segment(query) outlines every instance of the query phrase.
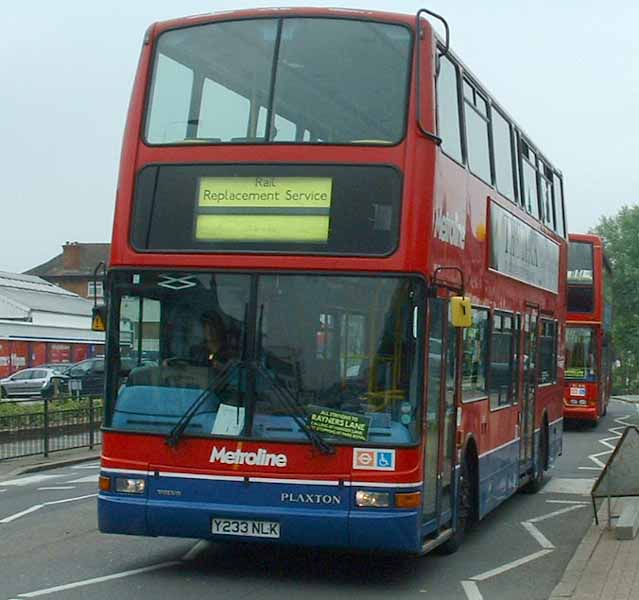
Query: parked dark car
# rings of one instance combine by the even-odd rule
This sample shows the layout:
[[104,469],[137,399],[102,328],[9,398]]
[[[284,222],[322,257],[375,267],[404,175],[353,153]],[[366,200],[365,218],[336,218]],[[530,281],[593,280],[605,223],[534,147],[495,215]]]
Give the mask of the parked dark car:
[[64,374],[68,379],[68,389],[72,394],[78,391],[83,395],[103,395],[105,376],[105,360],[102,356],[81,361],[71,366]]
[[66,383],[67,377],[54,369],[39,367],[20,370],[6,378],[0,379],[0,398],[17,397],[31,397],[35,396],[52,397],[59,391],[66,388]]

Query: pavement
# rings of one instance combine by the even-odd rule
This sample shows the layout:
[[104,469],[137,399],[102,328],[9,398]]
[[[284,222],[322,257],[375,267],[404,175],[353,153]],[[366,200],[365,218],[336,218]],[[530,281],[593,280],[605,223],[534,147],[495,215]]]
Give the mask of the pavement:
[[[639,537],[629,540],[616,540],[614,528],[609,529],[608,508],[607,502],[603,502],[598,510],[599,524],[593,518],[592,523],[568,565],[561,580],[554,589],[549,600],[639,600]],[[100,459],[100,450],[77,449],[52,453],[48,457],[36,456],[10,460],[0,461],[0,481],[25,474]],[[611,509],[613,515],[618,515],[621,509],[622,499],[613,499]],[[621,400],[639,404],[639,396],[615,396]]]
[[39,455],[16,459],[4,460],[0,461],[0,481],[17,477],[24,474],[47,470],[90,461],[97,461],[100,457],[100,447],[91,450],[87,448],[52,452],[46,457]]
[[[598,525],[593,517],[591,525],[568,565],[561,580],[553,591],[549,600],[639,600],[639,537],[629,540],[616,540],[613,518],[612,528],[609,528],[609,509],[613,517],[620,515],[623,498],[612,499],[610,510],[605,500],[598,509]],[[614,396],[620,400],[639,405],[639,396]]]

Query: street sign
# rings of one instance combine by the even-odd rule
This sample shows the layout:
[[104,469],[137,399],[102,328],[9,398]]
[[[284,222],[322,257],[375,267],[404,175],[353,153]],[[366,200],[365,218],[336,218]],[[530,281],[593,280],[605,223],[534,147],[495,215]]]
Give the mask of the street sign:
[[79,379],[70,379],[69,382],[69,390],[72,391],[81,391],[82,389],[82,381]]

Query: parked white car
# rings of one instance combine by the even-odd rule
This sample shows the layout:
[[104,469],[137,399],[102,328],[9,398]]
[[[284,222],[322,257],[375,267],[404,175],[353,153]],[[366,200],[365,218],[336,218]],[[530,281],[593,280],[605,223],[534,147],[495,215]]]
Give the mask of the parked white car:
[[0,398],[18,397],[51,396],[58,390],[62,389],[66,384],[68,378],[56,369],[48,368],[35,367],[18,371],[10,376],[0,380]]

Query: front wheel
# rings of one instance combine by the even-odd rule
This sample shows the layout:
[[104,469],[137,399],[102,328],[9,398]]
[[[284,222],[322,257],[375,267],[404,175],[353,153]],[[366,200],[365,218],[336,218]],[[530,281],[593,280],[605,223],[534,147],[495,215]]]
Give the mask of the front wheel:
[[474,488],[470,475],[470,471],[467,459],[462,462],[457,493],[457,525],[454,532],[451,537],[438,547],[438,551],[443,554],[451,554],[457,551],[460,547],[464,539],[466,533],[470,528],[473,522]]

